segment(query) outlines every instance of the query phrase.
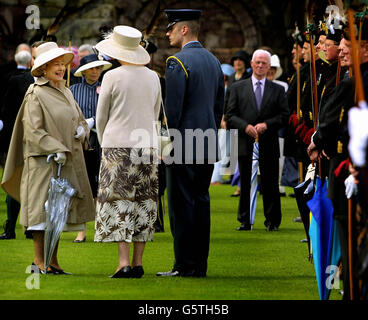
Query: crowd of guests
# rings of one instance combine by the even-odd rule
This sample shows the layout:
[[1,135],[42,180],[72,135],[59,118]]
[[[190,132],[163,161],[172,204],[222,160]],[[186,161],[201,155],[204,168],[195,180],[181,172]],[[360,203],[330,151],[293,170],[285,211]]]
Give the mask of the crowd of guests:
[[[229,182],[238,187],[232,196],[239,197],[237,219],[240,224],[237,231],[251,231],[254,223],[251,217],[251,190],[253,149],[257,142],[260,188],[262,194],[266,231],[278,232],[282,219],[281,196],[285,193],[284,186],[296,186],[316,164],[322,178],[328,177],[329,196],[334,206],[334,218],[338,221],[342,255],[344,298],[349,299],[363,295],[358,278],[348,279],[352,271],[348,262],[347,197],[355,197],[360,218],[354,226],[361,234],[355,238],[355,262],[365,249],[365,202],[358,197],[360,169],[353,165],[349,151],[348,112],[355,103],[354,80],[348,72],[353,63],[350,36],[342,19],[324,22],[312,31],[296,34],[292,55],[295,70],[287,83],[280,80],[282,69],[278,56],[268,47],[260,47],[250,55],[243,50],[236,52],[229,63],[222,64],[198,42],[200,10],[165,10],[168,18],[167,37],[171,45],[182,50],[167,59],[165,81],[147,67],[150,61],[150,53],[140,31],[129,26],[117,26],[96,45],[84,45],[79,48],[77,61],[74,54],[52,42],[36,42],[31,48],[24,44],[18,46],[13,62],[2,67],[1,142],[1,158],[4,171],[2,186],[7,193],[7,221],[2,239],[15,239],[15,225],[20,210],[20,222],[26,229],[26,235],[34,240],[34,266],[38,272],[44,273],[44,260],[45,202],[50,178],[55,175],[57,164],[62,165],[62,173],[78,191],[71,204],[65,231],[79,231],[74,243],[86,241],[85,222],[95,221],[95,242],[118,242],[118,266],[112,278],[140,278],[144,274],[142,258],[146,242],[152,241],[154,232],[163,229],[159,198],[163,194],[161,182],[166,181],[171,230],[174,240],[175,259],[172,270],[156,274],[162,277],[183,276],[206,277],[209,249],[210,227],[210,211],[209,186],[224,183],[223,176],[230,163],[237,162],[236,170]],[[167,121],[169,128],[178,130],[184,138],[180,156],[184,163],[161,167],[153,160],[160,156],[157,135],[152,123],[159,120]],[[196,144],[183,133],[188,129],[215,130],[221,155],[212,156],[205,146],[203,155],[191,153],[183,146]],[[368,26],[364,18],[359,39],[361,68],[364,88],[367,58]],[[67,274],[59,264],[56,246],[48,273]],[[145,130],[150,138],[140,141],[139,148],[131,133],[138,128]],[[303,199],[296,199],[309,242],[309,218],[302,214]],[[234,158],[230,128],[237,130],[238,148]],[[46,164],[45,157],[54,153],[54,164]],[[315,63],[316,88],[314,88],[311,62]],[[128,257],[132,242],[134,247],[132,260]],[[149,159],[144,163],[137,163],[136,159]],[[68,71],[73,60],[77,66]],[[318,116],[315,107],[316,99],[318,103]]]

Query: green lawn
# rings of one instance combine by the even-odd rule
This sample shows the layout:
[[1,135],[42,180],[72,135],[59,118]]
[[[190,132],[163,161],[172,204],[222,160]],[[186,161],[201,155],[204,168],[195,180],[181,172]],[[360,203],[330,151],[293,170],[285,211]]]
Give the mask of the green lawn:
[[[298,241],[306,237],[302,224],[292,222],[293,218],[298,215],[295,200],[289,197],[282,198],[283,218],[279,232],[265,232],[262,201],[259,195],[254,231],[240,232],[235,230],[238,225],[236,218],[238,199],[229,196],[235,189],[228,185],[211,186],[211,205],[212,209],[211,238],[208,273],[207,278],[159,278],[154,275],[158,271],[168,271],[172,266],[173,258],[172,239],[169,227],[167,213],[165,217],[165,233],[156,233],[154,242],[147,244],[144,259],[145,276],[141,279],[109,279],[109,275],[113,274],[117,266],[117,244],[93,243],[94,222],[87,224],[87,243],[73,244],[76,233],[63,233],[58,251],[60,264],[66,271],[72,272],[73,276],[40,275],[40,289],[29,290],[26,286],[27,277],[26,268],[33,261],[33,245],[32,240],[25,239],[21,225],[16,226],[17,240],[0,241],[0,300],[11,299],[123,299],[140,300],[149,299],[186,300],[190,299],[219,300],[243,300],[296,299],[319,300],[313,264],[307,261],[307,245]],[[6,211],[4,203],[5,195],[1,189],[0,194],[0,220],[1,226],[6,219]],[[339,290],[333,290],[330,299],[341,300]],[[291,189],[287,189],[287,193],[291,193]]]

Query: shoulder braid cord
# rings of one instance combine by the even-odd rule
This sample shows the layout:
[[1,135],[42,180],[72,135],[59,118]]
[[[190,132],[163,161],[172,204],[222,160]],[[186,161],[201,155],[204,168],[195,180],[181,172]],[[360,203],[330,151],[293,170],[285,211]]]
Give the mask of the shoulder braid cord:
[[[188,73],[181,60],[175,56],[169,56],[166,60],[166,65],[169,59],[174,59],[178,61],[185,73],[186,77],[187,80],[188,78]],[[162,105],[162,106],[164,114],[164,118],[162,122],[163,124],[167,126],[167,120],[163,104]]]
[[184,71],[186,75],[186,79],[188,79],[188,73],[181,60],[175,56],[169,56],[166,61],[166,63],[167,63],[169,59],[174,59],[178,61]]

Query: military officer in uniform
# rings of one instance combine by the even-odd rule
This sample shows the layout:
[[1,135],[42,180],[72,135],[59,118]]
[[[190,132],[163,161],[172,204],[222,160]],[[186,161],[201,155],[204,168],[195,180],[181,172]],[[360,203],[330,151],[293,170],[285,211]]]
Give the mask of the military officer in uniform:
[[[167,272],[159,272],[156,276],[178,276],[205,277],[207,272],[207,260],[209,252],[210,228],[210,204],[209,189],[214,163],[218,160],[217,153],[217,130],[220,126],[224,101],[224,79],[220,63],[215,56],[205,49],[198,41],[200,10],[180,9],[182,10],[165,10],[169,21],[167,29],[167,34],[171,46],[180,47],[181,51],[167,59],[166,76],[166,112],[170,134],[175,131],[181,135],[182,147],[174,137],[174,159],[177,152],[183,155],[174,163],[167,166],[167,190],[170,221],[170,225],[174,240],[174,246],[175,260],[173,269]],[[204,139],[202,146],[199,135],[186,135],[194,130],[198,133],[205,133],[210,135],[209,139]]]

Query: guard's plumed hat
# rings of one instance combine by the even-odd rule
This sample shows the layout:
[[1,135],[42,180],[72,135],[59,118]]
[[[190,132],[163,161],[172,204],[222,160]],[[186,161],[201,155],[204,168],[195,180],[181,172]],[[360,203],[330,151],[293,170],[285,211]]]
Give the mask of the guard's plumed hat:
[[165,12],[167,16],[169,24],[167,26],[167,30],[171,29],[177,22],[184,21],[199,20],[200,16],[202,15],[202,11],[201,10],[191,9],[166,9]]
[[328,27],[328,34],[326,35],[326,39],[332,40],[338,43],[340,42],[343,36],[343,34],[344,24],[343,24],[339,22],[335,25],[333,21],[332,22]]

